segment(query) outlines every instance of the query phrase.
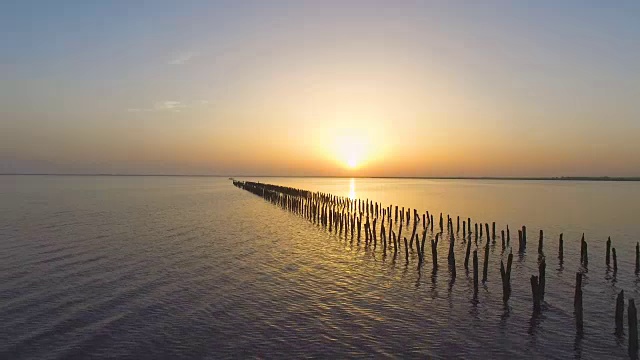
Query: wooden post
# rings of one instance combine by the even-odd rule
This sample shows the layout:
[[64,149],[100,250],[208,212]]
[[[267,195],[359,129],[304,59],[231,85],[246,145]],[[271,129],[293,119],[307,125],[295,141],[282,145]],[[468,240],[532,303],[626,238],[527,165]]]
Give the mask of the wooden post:
[[454,248],[455,242],[453,232],[450,232],[450,241],[449,248],[448,261],[449,267],[451,271],[452,277],[455,278],[456,276],[456,268],[455,257]]
[[419,239],[416,236],[416,250],[418,257],[419,266],[421,265],[423,261],[422,256]]
[[526,231],[526,226],[522,226],[522,235],[523,251],[526,251],[527,236]]
[[477,223],[473,224],[475,225],[475,230],[474,234],[475,238],[475,243],[477,247],[478,239],[478,225]]
[[561,264],[563,261],[563,233],[560,234],[559,243],[558,257],[559,259]]
[[606,266],[609,267],[610,263],[611,244],[611,240],[609,236],[608,239],[606,243]]
[[507,247],[511,246],[510,245],[510,230],[508,224],[507,226]]
[[490,241],[489,225],[490,224],[486,223],[485,223],[486,233],[486,235],[487,245]]
[[432,254],[433,270],[436,271],[437,269],[437,247],[439,239],[439,234],[436,234],[435,242],[434,240],[431,240]]
[[465,242],[466,240],[466,221],[463,221],[463,238]]
[[636,247],[635,266],[635,270],[636,276],[640,271],[640,243],[638,242],[637,241]]
[[543,254],[543,230],[540,230],[539,237],[538,254]]
[[474,298],[477,297],[478,289],[478,261],[477,250],[473,250],[473,278],[474,294]]
[[484,262],[483,267],[483,277],[482,279],[483,283],[487,281],[488,266],[489,250],[489,239],[487,239],[487,242],[485,246]]
[[494,222],[492,222],[492,241],[495,242],[496,238],[496,223]]
[[623,335],[623,329],[624,307],[624,290],[621,290],[617,297],[616,301],[615,316],[615,334],[619,336]]
[[501,275],[503,290],[503,301],[506,305],[510,297],[511,291],[511,286],[510,282],[512,262],[513,258],[513,254],[511,252],[508,257],[507,266],[505,270],[504,262],[501,259]]
[[417,222],[414,221],[412,234],[411,239],[409,245],[412,249],[413,248],[413,244],[414,238],[416,234],[417,226]]
[[466,252],[465,257],[464,266],[468,271],[468,265],[470,253],[471,245],[471,241],[468,241],[467,244]]
[[519,243],[518,251],[520,254],[523,250],[522,235],[522,230],[518,230],[518,245]]
[[533,275],[532,275],[530,279],[532,293],[533,301],[533,309],[536,314],[540,312],[540,301],[539,288],[538,277]]
[[406,237],[404,237],[405,251],[405,256],[407,265],[409,261],[409,249],[408,242]]
[[504,230],[501,230],[501,247],[503,252],[506,248],[505,243],[505,234]]
[[456,233],[459,233],[460,227],[460,216],[457,216],[457,222],[456,229]]
[[394,260],[397,255],[398,246],[397,242],[397,238],[396,237],[395,232],[391,233],[393,234],[394,250]]
[[634,299],[630,299],[628,307],[628,317],[629,339],[629,344],[628,348],[630,357],[634,359],[637,358],[638,344],[637,318],[637,311],[635,305]]
[[614,276],[617,272],[617,259],[615,246],[613,249],[612,247],[613,264],[613,268]]
[[574,311],[576,318],[576,326],[578,334],[582,334],[583,328],[583,312],[582,289],[582,275],[579,271],[576,274],[576,281],[574,299]]

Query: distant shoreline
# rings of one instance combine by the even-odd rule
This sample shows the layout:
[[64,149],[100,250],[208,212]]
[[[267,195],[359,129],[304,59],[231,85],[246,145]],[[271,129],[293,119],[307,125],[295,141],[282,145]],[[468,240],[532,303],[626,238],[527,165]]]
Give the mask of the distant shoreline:
[[576,177],[572,176],[554,177],[476,177],[454,176],[436,176],[432,177],[404,176],[304,176],[291,176],[261,175],[221,175],[199,174],[98,174],[75,174],[71,173],[67,174],[33,173],[1,173],[0,176],[75,176],[98,177],[204,177],[227,178],[311,178],[351,178],[374,179],[413,179],[436,180],[499,180],[522,181],[599,181],[622,182],[631,182],[640,181],[640,177],[610,177],[606,176],[594,177]]

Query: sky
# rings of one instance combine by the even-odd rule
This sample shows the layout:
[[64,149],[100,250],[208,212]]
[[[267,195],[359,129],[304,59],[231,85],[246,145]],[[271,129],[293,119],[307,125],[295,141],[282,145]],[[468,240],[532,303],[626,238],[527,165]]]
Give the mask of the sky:
[[360,176],[640,176],[640,2],[636,1],[266,1],[24,1],[0,2],[0,173],[63,173]]

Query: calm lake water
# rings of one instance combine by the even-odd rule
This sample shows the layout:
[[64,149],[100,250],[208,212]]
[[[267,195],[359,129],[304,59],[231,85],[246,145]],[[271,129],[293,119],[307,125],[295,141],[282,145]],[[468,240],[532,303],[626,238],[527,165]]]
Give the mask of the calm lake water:
[[[502,257],[500,245],[491,246],[488,281],[480,289],[477,301],[473,300],[472,280],[462,266],[465,248],[462,241],[456,241],[457,279],[453,282],[446,266],[448,240],[439,243],[440,271],[433,273],[429,262],[418,272],[414,253],[408,266],[356,242],[351,242],[234,186],[226,178],[136,177],[0,176],[0,359],[99,358],[223,358],[238,357],[281,358],[314,357],[559,358],[627,358],[627,338],[613,336],[615,297],[620,289],[640,302],[640,281],[634,273],[635,243],[640,240],[640,183],[609,182],[292,178],[244,179],[307,189],[430,211],[436,217],[441,212],[480,222],[496,221],[498,231],[510,225],[513,244],[517,242],[517,228],[527,224],[529,237],[528,254],[515,256],[512,277],[513,293],[508,307],[503,306],[499,266]],[[530,276],[537,273],[537,241],[539,229],[544,229],[548,287],[541,316],[532,318]],[[573,309],[575,274],[579,269],[580,236],[584,231],[589,247],[589,267],[584,280],[584,336],[576,336]],[[615,277],[605,266],[605,241],[610,235],[619,255],[619,271]],[[557,258],[558,234],[564,233],[565,261],[561,267]]]

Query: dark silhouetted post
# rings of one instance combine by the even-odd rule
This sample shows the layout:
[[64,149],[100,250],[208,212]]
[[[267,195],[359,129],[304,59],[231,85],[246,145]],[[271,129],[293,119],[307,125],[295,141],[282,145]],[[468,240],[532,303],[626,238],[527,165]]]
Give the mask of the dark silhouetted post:
[[582,289],[582,275],[579,271],[576,274],[576,281],[574,299],[574,311],[576,318],[576,328],[579,334],[582,334],[583,328],[583,312]]
[[561,263],[563,262],[563,234],[561,233],[560,235],[559,242],[558,257]]
[[436,234],[435,242],[434,240],[431,240],[432,254],[433,270],[436,271],[437,269],[437,247],[439,239],[439,234]]
[[538,254],[543,254],[543,230],[540,230],[539,237]]
[[606,266],[609,267],[610,263],[611,244],[611,240],[609,236],[608,239],[606,243]]
[[495,243],[496,237],[496,223],[494,222],[492,222],[492,239]]
[[471,245],[471,241],[468,241],[467,244],[466,252],[465,257],[464,266],[467,271],[468,269],[468,264],[470,253]]
[[640,243],[637,242],[636,247],[635,266],[635,272],[637,275],[640,271]]
[[507,266],[505,270],[504,262],[501,259],[501,275],[503,290],[503,303],[507,303],[510,297],[511,291],[510,276],[511,278],[511,270],[513,255],[511,252],[508,257]]
[[617,258],[616,251],[615,247],[613,248],[612,248],[613,266],[613,271],[615,275],[617,272]]
[[478,261],[477,250],[473,250],[473,277],[474,295],[474,299],[477,295],[478,291]]
[[489,239],[487,239],[487,242],[485,246],[485,250],[483,268],[483,277],[482,279],[483,283],[487,281],[488,266],[489,250]]
[[409,249],[408,242],[405,236],[404,240],[405,248],[405,254],[406,262],[408,265],[409,259]]
[[530,279],[533,301],[533,307],[534,313],[539,313],[540,311],[540,299],[538,277],[533,275],[532,275]]

